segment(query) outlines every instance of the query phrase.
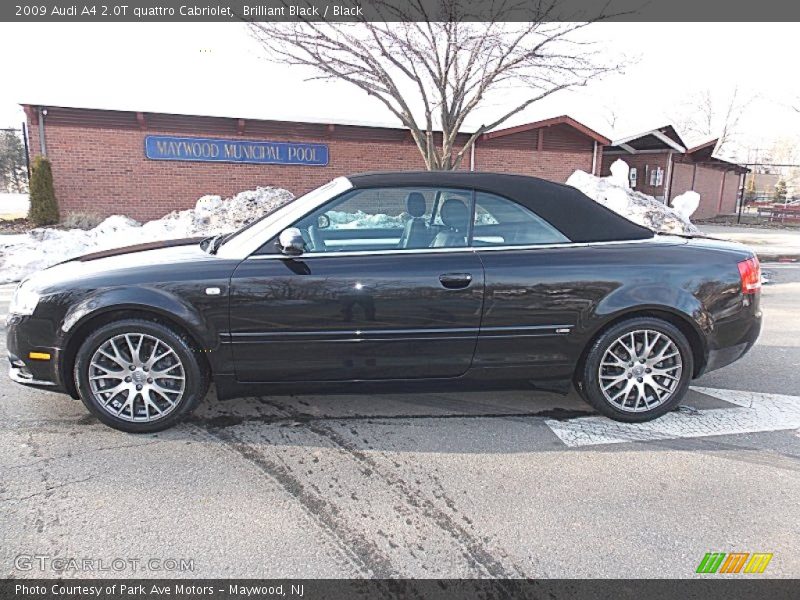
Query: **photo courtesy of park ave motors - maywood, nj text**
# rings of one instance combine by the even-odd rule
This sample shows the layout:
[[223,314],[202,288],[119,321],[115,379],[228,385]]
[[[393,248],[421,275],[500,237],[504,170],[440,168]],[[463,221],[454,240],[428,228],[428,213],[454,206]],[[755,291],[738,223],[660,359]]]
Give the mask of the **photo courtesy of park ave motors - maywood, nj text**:
[[186,4],[168,0],[104,4],[45,1],[0,5],[0,56],[8,67],[0,93],[0,329],[0,596],[19,599],[102,598],[482,599],[487,598],[794,598],[800,575],[800,89],[794,70],[800,8],[773,0],[758,3],[549,0],[265,0]]

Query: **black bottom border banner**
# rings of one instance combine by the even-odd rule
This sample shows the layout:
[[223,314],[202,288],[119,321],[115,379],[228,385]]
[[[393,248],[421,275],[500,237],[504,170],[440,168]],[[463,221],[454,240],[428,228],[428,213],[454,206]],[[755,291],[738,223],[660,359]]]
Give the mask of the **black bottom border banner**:
[[550,600],[571,599],[604,600],[676,599],[685,600],[732,600],[756,598],[780,600],[798,597],[800,579],[757,579],[751,576],[712,577],[688,580],[647,579],[613,580],[561,579],[557,580],[445,579],[353,579],[349,580],[301,579],[237,579],[5,579],[0,581],[0,599],[53,600],[125,599],[130,600],[170,599],[187,600],[210,598],[221,600],[270,599],[310,600],[397,599],[467,600],[522,599]]

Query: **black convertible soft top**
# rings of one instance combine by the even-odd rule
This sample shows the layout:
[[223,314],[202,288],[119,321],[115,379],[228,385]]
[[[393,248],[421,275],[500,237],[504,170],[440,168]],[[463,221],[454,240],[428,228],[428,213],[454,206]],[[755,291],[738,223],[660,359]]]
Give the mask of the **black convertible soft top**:
[[596,202],[578,190],[572,187],[529,176],[494,173],[447,171],[422,171],[414,172],[365,173],[347,177],[356,188],[370,188],[387,186],[471,188],[504,196],[525,206],[549,222],[573,242],[593,242],[642,239],[652,238],[655,234],[649,229],[634,223]]

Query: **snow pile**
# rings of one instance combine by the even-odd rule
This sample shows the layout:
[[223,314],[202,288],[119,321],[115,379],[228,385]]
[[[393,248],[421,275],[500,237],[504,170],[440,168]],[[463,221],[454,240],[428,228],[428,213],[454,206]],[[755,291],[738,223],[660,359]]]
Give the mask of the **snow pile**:
[[689,219],[699,206],[700,196],[697,192],[690,190],[673,198],[672,203],[672,207],[687,220]]
[[652,197],[630,189],[628,181],[628,166],[623,160],[617,160],[611,166],[612,175],[608,177],[597,177],[580,170],[575,171],[565,183],[576,188],[594,200],[634,222],[659,232],[683,234],[695,234],[700,232],[689,220],[689,216],[696,210],[700,196],[695,192],[688,192],[674,199],[674,203],[681,199],[674,209]]
[[256,189],[242,192],[229,199],[224,200],[219,196],[203,196],[197,202],[195,208],[173,212],[159,219],[142,224],[125,216],[117,215],[109,217],[91,230],[62,230],[46,228],[34,229],[29,234],[0,236],[0,283],[18,281],[31,273],[62,261],[96,251],[154,241],[214,235],[233,231],[286,203],[293,199],[293,195],[285,189],[273,187],[261,187]]
[[380,228],[396,229],[403,228],[407,220],[411,218],[409,214],[405,213],[395,216],[384,214],[369,214],[357,209],[357,211],[353,213],[338,211],[330,211],[325,214],[330,218],[331,227],[335,229]]

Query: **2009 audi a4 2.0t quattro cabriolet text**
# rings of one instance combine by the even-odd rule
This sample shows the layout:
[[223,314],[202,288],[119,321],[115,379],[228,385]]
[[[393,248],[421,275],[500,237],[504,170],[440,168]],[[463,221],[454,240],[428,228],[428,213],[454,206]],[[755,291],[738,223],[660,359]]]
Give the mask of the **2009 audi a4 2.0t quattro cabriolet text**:
[[173,425],[198,405],[213,380],[219,398],[270,393],[282,387],[336,389],[373,383],[395,391],[415,384],[483,387],[522,383],[565,393],[573,383],[583,398],[601,413],[620,421],[646,421],[675,408],[694,377],[740,358],[754,343],[760,331],[760,267],[754,254],[744,246],[707,239],[658,235],[605,208],[573,188],[525,176],[462,172],[362,174],[336,179],[229,235],[142,245],[87,255],[38,272],[18,285],[8,319],[8,345],[11,377],[19,383],[71,394],[107,425],[129,432],[153,432]]

